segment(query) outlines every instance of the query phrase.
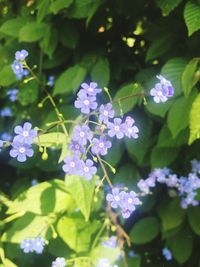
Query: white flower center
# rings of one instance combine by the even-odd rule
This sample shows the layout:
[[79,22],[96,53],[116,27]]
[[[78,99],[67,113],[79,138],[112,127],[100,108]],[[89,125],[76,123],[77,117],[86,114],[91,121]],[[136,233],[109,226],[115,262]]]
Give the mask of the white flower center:
[[119,131],[120,127],[119,129],[119,126],[116,126],[114,127],[115,131]]
[[25,137],[28,137],[29,136],[29,132],[28,131],[24,131],[22,135]]
[[19,65],[15,65],[15,67],[18,71],[19,68]]
[[93,88],[89,87],[88,90],[89,92],[93,92],[95,90]]
[[102,113],[106,116],[108,116],[108,111],[106,110]]
[[82,130],[80,133],[80,137],[84,137],[85,135],[85,134]]
[[84,103],[87,107],[89,105],[89,101],[88,100],[84,100]]
[[70,167],[74,168],[75,166],[75,162],[72,161],[70,164]]
[[20,147],[19,150],[20,153],[24,153],[25,152],[25,148],[24,147]]
[[84,167],[84,171],[87,172],[89,172],[89,168],[88,167]]
[[132,198],[128,198],[128,203],[132,204],[131,203],[133,202]]
[[133,132],[132,128],[128,128],[128,132],[131,133]]
[[115,201],[119,201],[120,200],[119,196],[116,196],[114,197]]
[[159,90],[157,94],[159,95],[157,96],[162,96],[162,92],[160,91]]
[[103,148],[104,147],[104,143],[102,142],[100,142],[99,145],[100,148]]

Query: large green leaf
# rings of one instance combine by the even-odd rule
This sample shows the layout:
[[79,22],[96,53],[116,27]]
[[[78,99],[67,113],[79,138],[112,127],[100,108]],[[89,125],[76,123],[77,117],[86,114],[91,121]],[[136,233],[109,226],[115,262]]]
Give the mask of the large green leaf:
[[168,16],[170,12],[174,10],[179,4],[182,0],[156,0],[157,5],[160,7],[164,16]]
[[186,66],[184,71],[182,75],[182,83],[183,91],[186,97],[190,94],[191,91],[194,86],[199,80],[199,75],[195,75],[197,70],[197,68],[200,62],[200,58],[193,58]]
[[142,219],[135,223],[130,233],[130,237],[133,244],[142,244],[147,243],[151,241],[155,238],[156,238],[160,231],[160,226],[157,218],[152,216],[153,217],[147,217]]
[[184,219],[185,212],[180,206],[180,202],[179,198],[177,198],[167,203],[165,202],[162,203],[159,207],[158,213],[160,218],[161,218],[162,226],[164,232],[167,231],[171,230],[179,226],[183,223]]
[[40,40],[45,34],[47,30],[48,32],[48,25],[45,23],[41,23],[34,21],[33,21],[25,24],[20,30],[19,35],[19,39],[20,41],[29,42],[34,42]]
[[191,255],[193,246],[193,240],[192,235],[188,230],[183,228],[175,235],[169,239],[167,241],[168,244],[176,261],[177,261],[181,264],[182,264],[188,260]]
[[44,37],[41,41],[40,44],[40,46],[44,53],[48,55],[50,59],[52,56],[57,46],[58,42],[58,33],[56,29],[51,27],[52,28],[48,28],[44,35]]
[[196,139],[200,138],[200,95],[199,93],[192,104],[192,107],[190,113],[190,121],[189,119],[190,133],[189,144],[192,144]]
[[199,5],[194,3],[195,2],[188,1],[185,6],[184,12],[184,16],[185,22],[187,26],[188,31],[188,35],[191,36],[192,34],[200,29],[200,7]]
[[182,58],[174,58],[167,61],[167,62],[163,67],[161,71],[161,73],[165,78],[169,79],[174,87],[175,93],[174,91],[174,96],[180,95],[182,91],[182,87],[181,82],[182,74],[184,70],[187,63],[187,61]]
[[68,192],[69,192],[76,203],[77,206],[80,210],[84,216],[86,221],[88,221],[90,214],[91,206],[93,201],[93,197],[95,184],[95,178],[91,179],[93,180],[88,181],[83,177],[75,176],[77,175],[73,175],[67,176],[67,174],[65,178],[66,188]]
[[13,37],[18,37],[19,32],[22,27],[23,27],[25,22],[26,22],[27,19],[25,18],[20,17],[18,18],[7,20],[1,25],[0,31],[5,34]]
[[18,99],[20,103],[22,106],[26,106],[31,104],[35,102],[37,100],[38,94],[38,88],[39,90],[38,83],[34,80],[32,80],[27,83],[22,84],[18,93]]
[[115,262],[120,256],[120,250],[118,246],[116,247],[112,247],[104,246],[101,244],[99,245],[93,249],[90,253],[91,258],[94,264],[94,266],[97,266],[98,262],[100,258],[105,258],[109,260],[110,264]]
[[97,82],[99,86],[104,87],[108,85],[110,78],[110,68],[108,60],[105,58],[99,58],[95,64],[94,65],[91,72],[91,77],[93,81]]
[[171,99],[169,100],[164,103],[156,103],[152,100],[154,99],[149,99],[146,106],[145,107],[148,111],[154,115],[164,118],[166,114],[170,108],[173,104],[173,101],[175,100]]
[[73,0],[54,0],[50,5],[50,10],[55,14],[56,14],[61,10],[64,8],[68,8],[73,2]]
[[11,67],[11,65],[5,65],[0,71],[0,86],[8,86],[12,84],[16,81],[16,78]]
[[59,37],[62,44],[62,45],[70,48],[73,49],[77,46],[79,39],[80,34],[78,29],[75,23],[74,23],[67,21],[63,28],[62,27],[59,33]]
[[161,148],[162,147],[155,146],[152,151],[151,154],[151,164],[152,168],[162,167],[169,166],[176,158],[177,157],[180,150],[180,149],[172,147],[173,148],[165,148],[167,147]]
[[53,94],[55,95],[59,94],[63,94],[67,93],[69,94],[72,92],[77,90],[82,82],[84,81],[87,71],[85,68],[77,64],[72,67],[69,68],[59,76],[55,83],[54,91]]
[[67,210],[71,208],[73,202],[70,195],[66,192],[66,188],[64,182],[56,179],[51,181],[38,184],[30,188],[19,195],[12,203],[7,211],[7,214],[10,214],[22,212],[31,212],[40,215],[45,215],[51,212],[58,212]]
[[37,8],[38,12],[37,13],[37,21],[40,22],[42,21],[49,12],[50,1],[52,0],[41,0],[43,1],[38,1]]
[[193,91],[188,98],[182,97],[178,98],[174,103],[168,114],[167,121],[167,123],[168,127],[172,134],[173,138],[174,138],[184,129],[189,126],[189,116],[192,105],[193,102],[197,94],[197,92],[198,91],[194,90]]
[[200,235],[200,207],[190,207],[188,210],[188,217],[190,225],[192,229],[195,233],[195,234]]

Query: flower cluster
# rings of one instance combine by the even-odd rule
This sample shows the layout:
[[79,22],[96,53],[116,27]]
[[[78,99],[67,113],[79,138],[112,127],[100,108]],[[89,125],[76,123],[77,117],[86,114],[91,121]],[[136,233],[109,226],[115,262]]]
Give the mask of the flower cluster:
[[111,207],[115,209],[120,208],[121,212],[123,218],[129,218],[131,214],[136,208],[136,206],[142,204],[138,197],[138,195],[133,191],[128,192],[122,191],[121,191],[117,188],[113,188],[112,190],[112,194],[108,193],[106,197],[106,199],[110,204]]
[[173,258],[171,251],[167,248],[163,248],[162,253],[165,258],[167,261],[171,261]]
[[11,89],[7,91],[7,94],[11,102],[15,102],[17,99],[17,95],[19,90],[17,89]]
[[26,254],[32,252],[36,252],[38,254],[42,254],[42,253],[44,249],[45,244],[45,240],[43,238],[39,236],[34,239],[25,239],[21,242],[20,247]]
[[25,122],[23,126],[21,126],[19,125],[14,128],[14,131],[16,135],[13,140],[13,141],[11,144],[12,148],[10,151],[10,156],[17,159],[20,162],[25,162],[27,157],[32,157],[34,153],[33,149],[32,148],[33,139],[37,136],[37,131],[33,129],[32,128],[32,124],[28,122]]
[[118,267],[118,265],[112,265],[110,264],[108,259],[106,258],[102,258],[100,259],[99,259],[97,267]]
[[181,200],[181,206],[182,208],[186,208],[190,205],[195,206],[199,204],[199,203],[195,198],[197,194],[197,189],[200,188],[200,180],[198,176],[200,168],[200,163],[196,160],[191,161],[192,167],[192,172],[188,174],[188,177],[179,177],[175,174],[172,174],[170,170],[167,168],[160,169],[160,168],[156,169],[150,173],[149,177],[146,180],[142,179],[137,183],[138,187],[142,193],[142,195],[145,195],[150,193],[152,188],[156,186],[156,182],[163,184],[165,184],[168,188],[172,188],[176,189],[178,195],[180,196]]
[[[112,145],[111,141],[108,139],[115,137],[118,139],[125,137],[136,139],[138,136],[139,130],[134,124],[135,120],[128,115],[123,122],[121,118],[114,118],[115,113],[111,103],[102,104],[98,109],[97,98],[97,94],[101,93],[102,91],[96,83],[92,82],[89,84],[83,83],[75,101],[75,107],[81,110],[82,114],[84,115],[82,124],[76,125],[73,130],[69,147],[71,151],[71,155],[67,156],[64,161],[65,163],[63,167],[64,172],[70,175],[78,175],[84,177],[88,180],[90,180],[97,170],[92,159],[96,157],[105,156]],[[89,120],[90,115],[94,115],[99,119],[95,120]],[[88,159],[88,154],[92,156]]]
[[65,267],[66,266],[66,262],[64,258],[62,257],[58,257],[55,259],[56,260],[52,262],[52,267]]
[[16,76],[17,79],[19,80],[23,78],[23,77],[28,75],[29,73],[29,71],[25,68],[24,70],[24,67],[23,62],[24,62],[26,57],[28,56],[28,52],[27,51],[23,49],[24,50],[18,51],[15,53],[15,59],[12,65],[11,66],[13,71]]
[[171,97],[174,95],[174,89],[170,81],[166,79],[161,75],[158,75],[157,77],[159,80],[159,82],[155,84],[154,89],[153,87],[150,91],[150,95],[154,97],[153,98],[156,103],[165,102]]

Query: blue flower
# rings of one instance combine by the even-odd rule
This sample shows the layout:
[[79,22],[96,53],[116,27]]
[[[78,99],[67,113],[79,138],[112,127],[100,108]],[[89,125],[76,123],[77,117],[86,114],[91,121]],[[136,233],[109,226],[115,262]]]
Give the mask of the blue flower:
[[15,102],[17,99],[18,89],[11,89],[7,91],[7,95],[8,95],[11,102]]
[[1,151],[1,147],[2,149],[4,144],[3,140],[0,140],[0,153]]
[[174,89],[170,81],[169,81],[162,76],[160,75],[156,77],[160,80],[160,82],[155,84],[154,89],[153,87],[150,91],[150,95],[154,97],[153,98],[156,103],[165,102],[169,99],[168,98],[173,96],[174,94]]
[[19,142],[15,141],[13,141],[11,145],[12,147],[12,149],[10,151],[10,156],[14,158],[18,158],[16,159],[20,162],[25,162],[27,158],[28,157],[32,157],[34,153],[34,152],[30,145],[28,144],[23,144]]
[[87,144],[88,140],[91,140],[93,135],[93,134],[90,129],[87,125],[78,125],[74,127],[72,134],[72,140],[76,142],[82,146],[85,146]]
[[62,257],[58,257],[55,259],[56,260],[52,262],[52,267],[65,267],[66,266],[66,262],[64,258]]
[[21,242],[20,247],[24,252],[24,253],[28,253],[33,252],[34,248],[33,250],[33,240],[31,239],[25,239]]
[[122,120],[119,118],[115,118],[113,123],[110,123],[110,121],[107,125],[109,130],[108,133],[109,136],[112,137],[116,136],[117,139],[122,139],[124,136],[125,127],[123,123],[122,125]]
[[1,136],[2,140],[7,141],[11,141],[12,139],[12,135],[8,133],[5,132],[1,134]]
[[89,114],[91,110],[93,110],[97,108],[96,97],[94,96],[89,96],[85,93],[86,92],[82,90],[78,93],[78,97],[77,100],[76,100],[74,105],[76,106],[74,107],[81,109],[81,112],[84,114]]
[[23,74],[23,67],[21,62],[15,60],[11,66],[13,70],[13,72],[17,75]]
[[76,154],[72,156],[66,156],[66,158],[64,160],[65,163],[62,168],[64,172],[70,175],[74,175],[75,174],[79,175],[79,172],[81,168],[83,163],[82,162],[77,154]]
[[107,240],[103,241],[102,244],[104,247],[115,248],[117,247],[117,237],[116,236],[112,236]]
[[7,107],[3,108],[0,112],[1,117],[12,117],[13,116],[12,111],[10,107]]
[[49,76],[48,79],[47,85],[51,86],[52,88],[54,86],[55,76]]
[[82,160],[82,164],[79,174],[80,172],[80,176],[84,176],[86,179],[87,180],[91,180],[93,175],[95,175],[97,171],[97,169],[94,165],[93,167],[94,163],[92,160],[88,159],[84,162]]
[[38,254],[42,254],[42,253],[44,249],[45,244],[45,240],[41,237],[38,237],[34,239],[33,242],[33,250]]
[[27,51],[23,49],[24,50],[18,51],[15,53],[15,59],[21,61],[22,61],[28,56],[28,52]]
[[167,248],[163,248],[162,253],[165,258],[167,261],[171,261],[173,258],[171,251]]
[[109,147],[110,149],[112,145],[110,141],[107,140],[104,136],[100,136],[100,138],[99,139],[95,138],[92,139],[92,146],[91,150],[93,154],[98,154],[103,156],[107,154]]
[[96,87],[98,87],[97,83],[93,82],[89,83],[91,84],[83,83],[81,84],[81,88],[82,87],[80,91],[78,92],[85,92],[87,95],[92,96],[96,96],[97,93],[101,93],[102,89],[98,88]]
[[22,143],[32,144],[33,143],[33,139],[37,136],[37,131],[33,129],[32,128],[32,124],[28,122],[25,122],[23,126],[21,126],[19,125],[14,128],[14,132],[17,134],[14,138],[14,142],[15,141]]
[[99,114],[100,112],[99,119],[100,121],[104,123],[108,123],[109,119],[114,117],[115,112],[114,111],[111,103],[107,103],[106,105],[101,105],[99,109]]

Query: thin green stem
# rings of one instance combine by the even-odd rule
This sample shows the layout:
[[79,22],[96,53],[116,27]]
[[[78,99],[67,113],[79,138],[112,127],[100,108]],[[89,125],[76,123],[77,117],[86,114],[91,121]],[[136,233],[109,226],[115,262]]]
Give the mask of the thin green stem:
[[94,249],[100,238],[102,234],[106,228],[107,224],[107,220],[105,220],[102,226],[96,236],[94,240],[92,245],[91,250]]

